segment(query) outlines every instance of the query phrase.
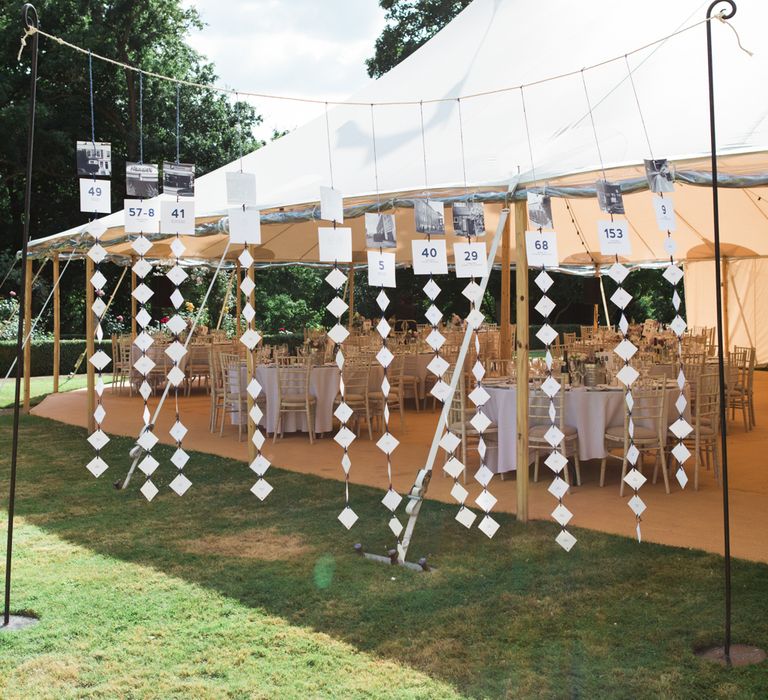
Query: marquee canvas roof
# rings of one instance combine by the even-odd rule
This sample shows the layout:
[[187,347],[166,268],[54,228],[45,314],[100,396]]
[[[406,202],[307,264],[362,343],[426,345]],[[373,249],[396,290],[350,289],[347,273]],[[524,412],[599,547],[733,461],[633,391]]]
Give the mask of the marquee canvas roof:
[[[586,5],[566,0],[476,0],[451,23],[405,61],[341,105],[330,106],[324,115],[243,158],[242,169],[255,174],[262,213],[262,242],[256,259],[262,262],[317,262],[318,187],[333,185],[345,195],[345,224],[352,227],[356,261],[365,261],[364,211],[395,212],[398,232],[397,262],[408,263],[414,231],[412,201],[428,191],[447,202],[472,196],[486,203],[486,229],[492,233],[511,181],[519,179],[519,188],[547,185],[552,191],[554,221],[563,266],[600,263],[595,222],[603,217],[594,198],[594,181],[603,176],[622,183],[633,242],[629,262],[650,262],[667,259],[645,182],[642,158],[668,158],[675,163],[678,256],[685,259],[705,259],[712,256],[711,193],[709,183],[709,136],[705,29],[702,24],[659,43],[651,43],[702,20],[708,1],[618,3],[612,0],[594,0]],[[713,24],[720,171],[726,176],[721,198],[723,253],[735,257],[768,256],[766,229],[768,186],[768,105],[762,88],[768,80],[768,52],[760,51],[768,19],[768,2],[741,0],[734,22],[743,45],[757,52],[751,57],[740,48],[733,30],[716,20]],[[219,259],[227,240],[225,173],[240,170],[240,160],[196,179],[197,234],[185,239],[190,262]],[[80,227],[30,243],[33,256],[53,251],[82,253],[92,242]],[[130,244],[122,229],[122,211],[105,218],[109,229],[102,241],[114,257],[131,256]],[[644,47],[626,57],[580,73],[579,69]],[[159,236],[152,255],[167,257],[168,249]],[[536,81],[572,71],[576,74],[545,82]],[[450,209],[445,209],[450,251]],[[594,131],[583,84],[591,102]]]

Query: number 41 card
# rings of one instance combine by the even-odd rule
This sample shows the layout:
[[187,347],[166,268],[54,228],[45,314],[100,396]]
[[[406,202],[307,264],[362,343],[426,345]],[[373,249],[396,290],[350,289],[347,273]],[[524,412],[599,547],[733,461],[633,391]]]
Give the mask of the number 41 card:
[[557,248],[557,241],[555,232],[549,231],[526,231],[526,249],[528,265],[535,268],[544,267],[557,267],[559,263]]
[[163,233],[170,233],[182,235],[194,235],[195,231],[195,222],[194,201],[188,198],[180,201],[161,201],[161,213],[160,228]]

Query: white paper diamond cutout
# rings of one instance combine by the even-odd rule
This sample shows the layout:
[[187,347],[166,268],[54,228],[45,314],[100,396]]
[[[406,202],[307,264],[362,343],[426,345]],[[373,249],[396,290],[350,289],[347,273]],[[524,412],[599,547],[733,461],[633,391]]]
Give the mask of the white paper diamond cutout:
[[437,329],[433,329],[430,333],[425,339],[428,345],[434,350],[439,350],[445,342],[445,338]]
[[382,346],[376,356],[377,361],[384,367],[388,367],[391,363],[394,358],[393,354],[386,346]]
[[675,475],[678,482],[681,488],[684,489],[688,482],[688,478],[686,472],[681,468],[679,468]]
[[144,328],[150,323],[152,319],[150,314],[146,311],[147,310],[143,308],[139,310],[136,316],[136,320],[139,325]]
[[635,491],[639,490],[646,481],[647,480],[645,476],[641,474],[638,470],[634,468],[628,472],[624,478],[624,482],[628,485]]
[[684,395],[681,393],[675,403],[675,406],[680,414],[684,413],[687,405],[687,401]]
[[174,256],[178,258],[182,256],[186,249],[186,247],[179,237],[176,237],[171,244],[170,248],[174,255]]
[[485,321],[485,316],[479,309],[475,308],[468,314],[467,319],[468,324],[474,329],[479,328]]
[[626,335],[628,330],[629,325],[625,315],[622,313],[619,323],[619,327],[622,333],[622,334]]
[[547,396],[551,398],[555,396],[561,387],[560,383],[551,375],[542,383],[541,387],[543,391]]
[[111,362],[111,358],[102,350],[99,350],[91,356],[90,361],[97,370],[101,371]]
[[676,265],[673,264],[666,267],[662,275],[669,283],[673,285],[677,285],[684,275],[683,271]]
[[616,377],[626,386],[630,386],[638,378],[639,374],[637,370],[630,365],[626,365],[617,373]]
[[485,404],[490,399],[490,395],[488,393],[483,387],[478,385],[467,397],[477,406],[481,406]]
[[148,476],[151,476],[156,470],[159,465],[159,463],[151,454],[147,454],[138,465],[138,469]]
[[614,348],[614,352],[625,361],[629,361],[637,351],[637,347],[632,342],[625,338]]
[[245,248],[241,253],[238,259],[242,267],[246,269],[250,268],[254,261],[254,260],[247,248]]
[[427,296],[433,301],[440,293],[441,289],[431,278],[426,284],[423,289]]
[[339,419],[340,423],[346,423],[350,419],[353,414],[353,410],[345,403],[341,402],[338,406],[334,412],[334,416]]
[[103,288],[107,281],[103,274],[99,271],[96,271],[91,277],[90,281],[93,287],[98,290]]
[[344,425],[337,433],[334,437],[334,439],[341,447],[345,448],[349,447],[356,437],[353,431],[352,431]]
[[147,381],[143,381],[139,388],[139,393],[146,402],[152,393],[152,389]]
[[575,537],[572,534],[565,530],[561,530],[561,531],[554,540],[567,552],[570,551],[577,541]]
[[464,470],[464,466],[459,460],[453,457],[444,464],[443,470],[453,478],[456,479],[462,474]]
[[545,465],[557,474],[561,472],[568,462],[567,458],[559,451],[554,451],[549,454],[545,460]]
[[253,292],[255,288],[255,283],[249,276],[245,276],[240,285],[241,290],[245,296],[249,296]]
[[178,341],[174,341],[165,349],[165,353],[175,362],[178,364],[183,358],[187,353],[187,349]]
[[485,375],[485,369],[481,362],[478,359],[473,366],[472,371],[473,375],[479,383]]
[[672,300],[675,310],[678,310],[682,301],[676,289],[673,294]]
[[685,439],[692,431],[693,429],[684,419],[680,418],[670,425],[670,431],[679,439]]
[[633,495],[628,502],[628,505],[638,518],[646,509],[646,505],[638,495]]
[[340,297],[336,296],[328,303],[326,307],[331,314],[337,318],[338,318],[349,309],[348,304],[343,301]]
[[377,304],[383,312],[388,306],[390,302],[389,298],[382,288],[376,298]]
[[395,491],[394,489],[390,488],[385,495],[382,500],[382,504],[391,511],[394,512],[402,501],[402,496]]
[[357,514],[347,505],[338,516],[339,520],[345,528],[349,530],[355,523],[358,519]]
[[467,528],[471,528],[472,525],[477,517],[476,514],[466,507],[462,506],[455,516],[456,520]]
[[568,483],[557,475],[549,486],[548,490],[556,499],[561,500],[567,492],[569,488]]
[[273,488],[265,479],[260,479],[251,487],[250,491],[261,501],[262,501],[272,492]]
[[629,273],[629,269],[623,265],[618,263],[614,263],[607,271],[608,276],[612,278],[616,283],[620,285],[625,280]]
[[462,294],[471,302],[477,304],[482,298],[482,289],[476,282],[472,281],[463,289]]
[[107,252],[98,242],[91,247],[87,253],[88,257],[92,259],[95,264],[99,264],[107,257]]
[[670,322],[670,327],[677,336],[681,336],[686,329],[687,325],[685,321],[677,314],[671,323]]
[[88,441],[94,449],[98,451],[104,447],[109,441],[109,437],[100,429],[98,429],[88,437]]
[[265,438],[263,434],[259,429],[255,429],[252,436],[251,441],[260,451],[265,441]]
[[543,269],[537,276],[535,279],[536,284],[545,294],[554,282],[550,275]]
[[545,324],[536,334],[536,337],[545,345],[549,345],[558,337],[558,333],[548,324]]
[[172,294],[170,298],[174,308],[178,309],[185,300],[183,296],[177,288]]
[[467,490],[457,481],[454,484],[451,490],[450,494],[458,503],[463,504],[469,494]]
[[433,374],[439,377],[441,376],[449,369],[450,365],[442,356],[436,355],[430,362],[427,366],[427,369]]
[[174,366],[168,373],[167,377],[172,386],[177,387],[183,382],[185,378],[185,374],[178,366]]
[[179,421],[176,421],[172,427],[169,431],[170,436],[173,437],[176,442],[181,442],[188,431],[186,427]]
[[441,380],[436,382],[429,393],[442,402],[446,401],[450,393],[450,386],[446,383]]
[[96,455],[85,467],[92,473],[94,477],[98,478],[108,467],[107,463],[100,457]]
[[170,458],[172,463],[179,469],[183,469],[189,459],[189,455],[181,448],[177,448],[174,453]]
[[482,465],[474,475],[474,479],[484,487],[487,487],[488,483],[492,480],[494,474],[486,465]]
[[395,537],[399,537],[403,529],[403,525],[396,517],[392,517],[388,524]]
[[680,442],[670,451],[677,461],[681,464],[688,460],[690,458],[691,454],[690,450],[681,442]]
[[349,335],[348,330],[338,323],[328,332],[328,336],[338,345],[342,344],[346,340]]
[[496,532],[499,528],[499,524],[490,516],[486,515],[480,522],[478,525],[478,529],[482,531],[488,538],[492,538]]
[[573,516],[570,510],[561,503],[556,506],[556,507],[551,514],[554,520],[562,526],[566,526]]
[[142,279],[153,270],[152,266],[147,260],[143,258],[139,258],[133,266],[132,269],[134,273]]
[[166,326],[174,335],[178,335],[182,333],[187,327],[187,323],[182,317],[177,314],[173,315],[166,324]]
[[152,480],[147,480],[140,489],[140,491],[147,501],[151,502],[156,495],[159,491],[155,485],[150,481]]
[[555,307],[555,303],[550,299],[546,296],[542,296],[538,303],[536,304],[535,309],[540,315],[547,318]]
[[142,352],[146,352],[153,343],[154,339],[150,335],[144,331],[140,332],[134,340],[134,345],[139,348]]
[[178,286],[182,284],[188,277],[188,275],[181,266],[175,265],[166,273],[166,277],[175,285]]
[[152,243],[144,236],[139,236],[132,242],[131,246],[138,255],[143,256],[152,248]]
[[399,445],[399,441],[390,433],[384,433],[380,439],[376,443],[378,448],[387,454],[391,454],[397,447]]
[[627,459],[632,465],[636,464],[638,459],[640,456],[640,452],[637,447],[632,443],[627,450]]
[[269,468],[271,464],[267,458],[260,454],[249,465],[251,470],[255,472],[259,476],[263,476]]
[[102,404],[98,404],[93,414],[95,422],[98,424],[102,423],[106,415],[106,412]]
[[325,277],[325,281],[333,288],[338,289],[345,283],[347,279],[346,275],[337,268],[335,268]]
[[246,302],[242,310],[242,313],[248,323],[250,323],[254,319],[255,315],[255,311],[249,302]]
[[471,425],[480,433],[484,432],[491,424],[492,422],[486,414],[478,412],[474,415],[470,421]]
[[425,314],[425,316],[432,326],[436,326],[441,320],[443,315],[441,311],[432,303]]
[[612,303],[621,309],[625,309],[632,299],[632,296],[622,288],[620,286],[614,293],[611,297]]
[[136,298],[139,303],[144,304],[153,296],[153,291],[147,286],[143,283],[142,283],[136,287],[132,294]]
[[192,484],[192,483],[184,474],[180,473],[170,482],[169,486],[178,496],[183,496]]
[[475,502],[483,511],[488,512],[494,507],[498,500],[487,490],[483,490],[480,494],[475,500]]
[[145,355],[143,355],[133,365],[136,370],[141,374],[145,376],[149,374],[155,366],[155,363],[152,359]]
[[259,342],[260,342],[261,338],[260,334],[253,329],[248,329],[242,334],[240,338],[240,342],[244,344],[249,350],[253,350]]

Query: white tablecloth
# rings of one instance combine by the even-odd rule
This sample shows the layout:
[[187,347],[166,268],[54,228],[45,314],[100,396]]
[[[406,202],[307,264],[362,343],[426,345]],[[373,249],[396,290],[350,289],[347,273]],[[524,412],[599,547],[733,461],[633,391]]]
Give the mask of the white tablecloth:
[[[325,365],[312,368],[310,378],[310,394],[316,398],[315,433],[323,433],[332,431],[333,411],[333,404],[339,388],[339,369],[334,365]],[[265,416],[260,423],[269,434],[275,431],[279,414],[277,366],[259,365],[256,368],[255,377],[262,387],[262,392],[266,399],[266,407]],[[292,412],[285,415],[283,419],[283,432],[307,432],[307,421],[305,412]],[[233,393],[244,392],[247,384],[247,369],[245,363],[242,363],[238,384],[238,377],[229,376],[229,388]],[[232,415],[232,423],[237,423],[237,414]]]
[[[605,456],[604,435],[607,427],[624,425],[624,395],[622,390],[595,391],[580,387],[566,390],[564,404],[566,425],[577,427],[579,439],[579,456],[581,460],[601,459]],[[483,408],[485,413],[499,428],[498,451],[489,450],[487,460],[489,468],[497,473],[516,470],[516,386],[502,387],[485,386],[490,398]],[[668,425],[679,417],[674,404],[679,393],[678,388],[668,388],[667,396]],[[529,459],[533,462],[533,452]]]

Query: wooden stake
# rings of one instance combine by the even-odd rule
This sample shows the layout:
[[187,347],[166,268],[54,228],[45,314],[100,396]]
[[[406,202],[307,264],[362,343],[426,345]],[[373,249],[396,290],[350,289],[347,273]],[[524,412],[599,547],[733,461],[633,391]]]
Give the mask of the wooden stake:
[[[249,463],[251,463],[256,457],[257,452],[256,447],[252,440],[255,429],[255,424],[250,418],[246,418],[247,422],[248,449]],[[246,386],[249,384],[255,375],[256,370],[254,353],[249,351],[247,354],[247,381]],[[249,278],[253,283],[255,280],[255,265],[252,264],[247,273]],[[247,409],[250,414],[254,402],[249,392],[247,393]],[[249,295],[249,302],[255,311],[255,288]],[[248,246],[250,255],[255,258],[255,251],[253,246]],[[248,322],[248,329],[255,327],[255,316],[254,319]],[[241,291],[237,287],[236,292],[239,300]]]
[[94,289],[90,281],[94,273],[94,264],[90,257],[85,257],[86,313],[86,355],[85,360],[87,372],[87,423],[89,435],[95,430],[95,419],[93,414],[95,409],[95,368],[90,360],[95,350],[95,317],[92,308],[94,301]]
[[507,220],[503,234],[502,241],[501,278],[500,341],[499,352],[500,359],[510,359],[512,354],[512,337],[510,321],[511,301],[511,216]]
[[350,265],[348,272],[348,292],[349,296],[348,325],[348,329],[351,333],[353,327],[354,305],[354,288],[355,284],[354,271],[354,266]]
[[526,200],[518,200],[514,205],[516,252],[516,319],[517,331],[516,335],[517,407],[517,462],[516,481],[517,503],[517,520],[524,523],[528,521],[529,451],[528,446],[529,418],[529,310],[528,287],[528,268],[525,239],[525,233],[528,217]]
[[[137,335],[137,325],[136,316],[138,312],[138,304],[137,300],[133,295],[137,285],[137,276],[133,269],[131,271],[131,331],[132,341],[136,339]],[[132,264],[134,262],[132,258]]]
[[59,389],[60,369],[60,352],[61,330],[60,305],[60,291],[59,286],[60,276],[59,257],[57,253],[53,259],[53,283],[54,287],[53,300],[54,345],[53,350],[53,393],[58,393]]
[[32,319],[32,297],[33,265],[32,259],[27,259],[24,296],[24,327],[23,338],[25,341],[23,359],[23,374],[24,378],[23,389],[23,413],[28,414],[30,409],[31,367],[31,356],[32,338],[30,334]]

